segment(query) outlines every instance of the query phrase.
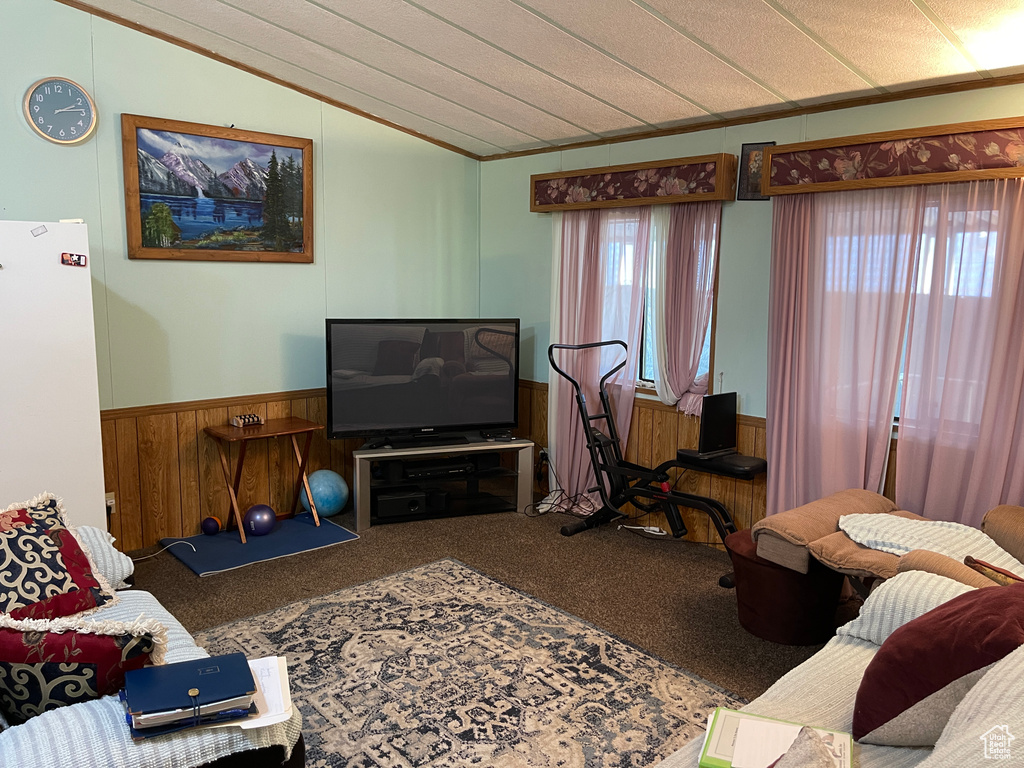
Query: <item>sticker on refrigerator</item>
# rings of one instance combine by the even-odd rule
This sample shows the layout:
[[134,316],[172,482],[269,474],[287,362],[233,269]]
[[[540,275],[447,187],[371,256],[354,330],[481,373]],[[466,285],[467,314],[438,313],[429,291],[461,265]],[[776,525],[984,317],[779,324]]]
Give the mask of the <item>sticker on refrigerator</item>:
[[87,256],[83,254],[63,253],[61,255],[61,263],[65,265],[85,267],[87,262]]

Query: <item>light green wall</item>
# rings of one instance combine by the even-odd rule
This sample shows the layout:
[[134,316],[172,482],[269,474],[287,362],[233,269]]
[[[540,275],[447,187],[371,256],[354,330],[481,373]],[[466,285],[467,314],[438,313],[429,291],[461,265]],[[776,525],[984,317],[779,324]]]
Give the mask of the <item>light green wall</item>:
[[[83,217],[89,225],[102,409],[324,386],[323,322],[326,316],[477,316],[479,312],[479,163],[186,50],[52,2],[5,0],[0,5],[0,133],[4,138],[4,179],[0,186],[0,218],[36,220]],[[315,261],[311,265],[146,261],[128,261],[126,253],[119,116],[126,112],[314,139]],[[57,147],[34,136],[21,116],[21,100],[30,83],[51,75],[67,76],[86,87],[97,102],[101,118],[96,136],[78,147]]]
[[[849,109],[666,137],[481,163],[480,216],[481,306],[521,307],[524,334],[532,339],[532,358],[525,361],[523,376],[540,381],[548,381],[549,307],[551,283],[551,214],[529,213],[529,175],[534,174],[724,152],[739,154],[743,143],[774,141],[779,144],[889,130],[1015,116],[1024,113],[1024,86],[1017,85]],[[714,379],[716,389],[721,375],[722,391],[738,391],[741,412],[754,416],[766,415],[768,290],[770,270],[771,202],[737,201],[724,204],[720,253]]]
[[[323,320],[325,316],[520,316],[523,323],[523,377],[546,382],[551,274],[551,215],[528,212],[530,174],[739,150],[744,142],[773,141],[780,143],[1021,114],[1024,86],[988,89],[506,160],[479,163],[174,46],[50,1],[2,0],[0,10],[0,134],[4,139],[4,179],[0,186],[0,218],[39,220],[82,217],[89,223],[102,408],[110,408],[323,386]],[[315,163],[315,263],[311,265],[130,261],[126,258],[119,117],[123,112],[313,138]],[[743,413],[765,415],[771,202],[741,202],[724,204],[715,349],[715,383],[738,392]],[[89,89],[102,111],[97,136],[79,147],[56,147],[34,136],[21,118],[21,99],[31,82],[51,74],[70,77]]]

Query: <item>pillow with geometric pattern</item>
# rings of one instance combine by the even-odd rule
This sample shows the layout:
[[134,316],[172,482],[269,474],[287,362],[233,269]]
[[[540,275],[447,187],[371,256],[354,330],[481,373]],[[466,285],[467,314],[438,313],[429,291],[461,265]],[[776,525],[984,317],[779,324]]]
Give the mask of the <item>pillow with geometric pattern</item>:
[[31,619],[18,620],[0,614],[0,710],[10,723],[19,723],[48,710],[116,693],[123,687],[125,671],[142,667],[149,663],[162,663],[166,641],[166,629],[154,619],[139,619],[130,623],[111,621],[99,622],[70,617],[47,620]]
[[92,610],[117,599],[106,580],[95,572],[92,563],[71,528],[64,523],[64,511],[60,499],[50,494],[45,494],[28,502],[12,505],[0,514],[0,612],[9,614],[14,618],[54,618]]

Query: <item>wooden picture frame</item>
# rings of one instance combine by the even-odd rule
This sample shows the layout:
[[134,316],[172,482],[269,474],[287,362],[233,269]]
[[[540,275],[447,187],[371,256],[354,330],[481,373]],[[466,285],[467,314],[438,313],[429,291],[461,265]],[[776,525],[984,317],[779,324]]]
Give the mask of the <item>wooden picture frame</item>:
[[776,142],[749,143],[742,145],[739,161],[737,192],[736,199],[758,201],[771,199],[762,192],[762,177],[765,164],[763,149],[767,147],[775,146]]
[[313,140],[174,120],[123,114],[121,118],[128,258],[141,259],[313,263]]

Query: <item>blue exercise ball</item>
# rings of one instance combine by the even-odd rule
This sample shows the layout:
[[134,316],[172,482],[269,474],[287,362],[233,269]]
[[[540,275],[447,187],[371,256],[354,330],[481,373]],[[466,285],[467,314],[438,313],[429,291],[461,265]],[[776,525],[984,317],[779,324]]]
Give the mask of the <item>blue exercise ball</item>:
[[[318,515],[322,517],[331,517],[341,512],[349,500],[349,488],[344,478],[334,471],[323,469],[314,472],[308,476],[309,487],[314,500]],[[310,511],[309,501],[304,487],[301,496],[301,503],[304,510]]]
[[244,529],[247,535],[260,536],[268,534],[273,530],[276,523],[276,515],[274,511],[270,506],[263,504],[258,504],[250,507],[244,516],[243,523]]
[[201,525],[202,534],[211,535],[215,535],[220,532],[223,526],[219,518],[215,516],[208,516],[202,520]]

